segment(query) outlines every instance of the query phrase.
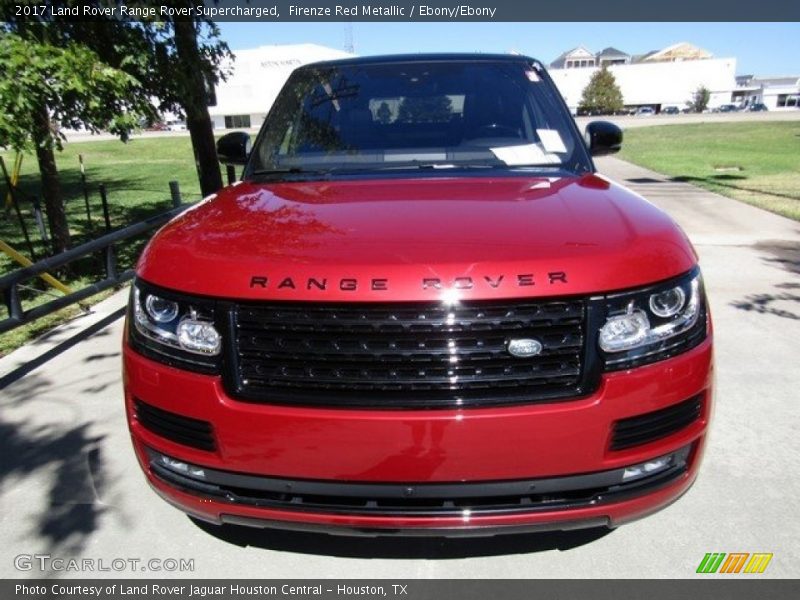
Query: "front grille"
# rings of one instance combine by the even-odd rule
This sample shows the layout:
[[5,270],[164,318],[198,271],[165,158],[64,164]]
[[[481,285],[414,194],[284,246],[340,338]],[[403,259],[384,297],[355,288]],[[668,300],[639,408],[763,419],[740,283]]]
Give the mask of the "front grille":
[[151,406],[137,399],[134,404],[136,419],[144,428],[164,438],[182,445],[209,451],[215,450],[215,441],[211,424],[205,421],[187,417]]
[[[538,301],[464,302],[452,307],[441,303],[387,304],[241,304],[233,308],[234,344],[227,383],[232,396],[246,400],[282,403],[383,408],[506,404],[580,395],[584,390],[586,330],[586,302],[581,299]],[[537,357],[516,358],[508,352],[508,341],[517,338],[534,338],[543,344]]]
[[698,396],[667,408],[618,421],[614,424],[611,445],[611,450],[619,450],[648,443],[675,433],[695,422],[700,416],[702,409],[701,397]]

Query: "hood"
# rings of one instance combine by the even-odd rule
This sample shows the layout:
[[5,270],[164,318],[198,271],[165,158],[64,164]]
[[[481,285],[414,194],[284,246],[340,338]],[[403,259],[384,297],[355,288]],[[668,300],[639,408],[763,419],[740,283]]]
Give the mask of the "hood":
[[696,262],[696,255],[682,232],[667,215],[632,192],[593,174],[577,178],[442,177],[406,179],[327,181],[235,185],[183,213],[160,230],[143,253],[137,269],[138,276],[157,285],[196,294],[230,298],[331,301],[431,300],[447,296],[464,299],[557,296],[619,290],[659,281],[689,270]]

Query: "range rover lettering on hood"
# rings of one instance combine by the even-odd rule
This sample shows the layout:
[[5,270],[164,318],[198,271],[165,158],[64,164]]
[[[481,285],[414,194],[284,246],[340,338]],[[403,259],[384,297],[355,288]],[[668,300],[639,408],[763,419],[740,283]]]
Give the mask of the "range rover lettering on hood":
[[[426,277],[419,280],[423,290],[430,289],[437,290],[448,289],[467,290],[482,286],[498,289],[502,286],[529,287],[539,284],[552,285],[568,283],[567,273],[563,271],[552,271],[544,274],[524,273],[509,276],[503,275],[475,277],[470,276],[456,277],[450,280],[434,277]],[[252,275],[249,284],[249,288],[299,289],[324,291],[330,289],[337,289],[341,291],[356,291],[360,289],[368,289],[374,291],[388,291],[390,287],[390,279],[381,277],[364,279],[350,278],[329,279],[324,277],[318,278],[311,277],[298,279],[288,276],[281,278],[274,278],[263,275]]]

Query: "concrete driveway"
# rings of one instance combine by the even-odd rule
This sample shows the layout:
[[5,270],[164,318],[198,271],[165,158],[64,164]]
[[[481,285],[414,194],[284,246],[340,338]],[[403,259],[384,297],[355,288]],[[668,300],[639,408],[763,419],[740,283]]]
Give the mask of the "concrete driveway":
[[[202,528],[155,496],[145,484],[130,447],[122,410],[120,371],[121,319],[113,320],[124,302],[124,292],[104,302],[91,317],[78,320],[0,361],[0,474],[0,514],[4,543],[0,549],[0,575],[5,578],[55,576],[125,576],[333,578],[356,577],[414,578],[649,577],[680,578],[694,576],[695,569],[706,552],[772,552],[775,556],[762,578],[800,576],[800,482],[800,416],[798,392],[800,356],[800,224],[663,177],[615,159],[600,160],[601,171],[635,189],[674,216],[694,242],[701,257],[716,326],[717,372],[717,408],[709,447],[698,483],[679,501],[660,513],[612,532],[590,531],[469,540],[355,539],[254,530]],[[15,556],[35,554],[94,560],[95,573],[65,572],[34,564],[29,572],[15,569]],[[138,567],[113,570],[112,559],[193,559],[194,571],[149,572]]]

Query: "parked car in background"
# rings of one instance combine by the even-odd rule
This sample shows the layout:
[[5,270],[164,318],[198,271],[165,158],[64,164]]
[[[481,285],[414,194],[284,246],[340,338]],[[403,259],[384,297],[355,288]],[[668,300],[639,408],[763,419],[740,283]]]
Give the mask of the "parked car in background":
[[768,111],[768,109],[766,105],[762,103],[751,103],[746,109],[746,111],[751,112],[759,112]]
[[676,106],[667,106],[662,109],[661,113],[664,114],[673,115],[680,114],[680,109]]
[[724,104],[712,109],[712,112],[725,113],[733,112],[737,112],[742,109],[740,107],[734,104]]
[[169,131],[185,131],[187,128],[185,121],[167,121],[167,127]]
[[655,115],[655,111],[652,107],[648,106],[642,106],[637,109],[635,115],[638,116],[651,116]]

